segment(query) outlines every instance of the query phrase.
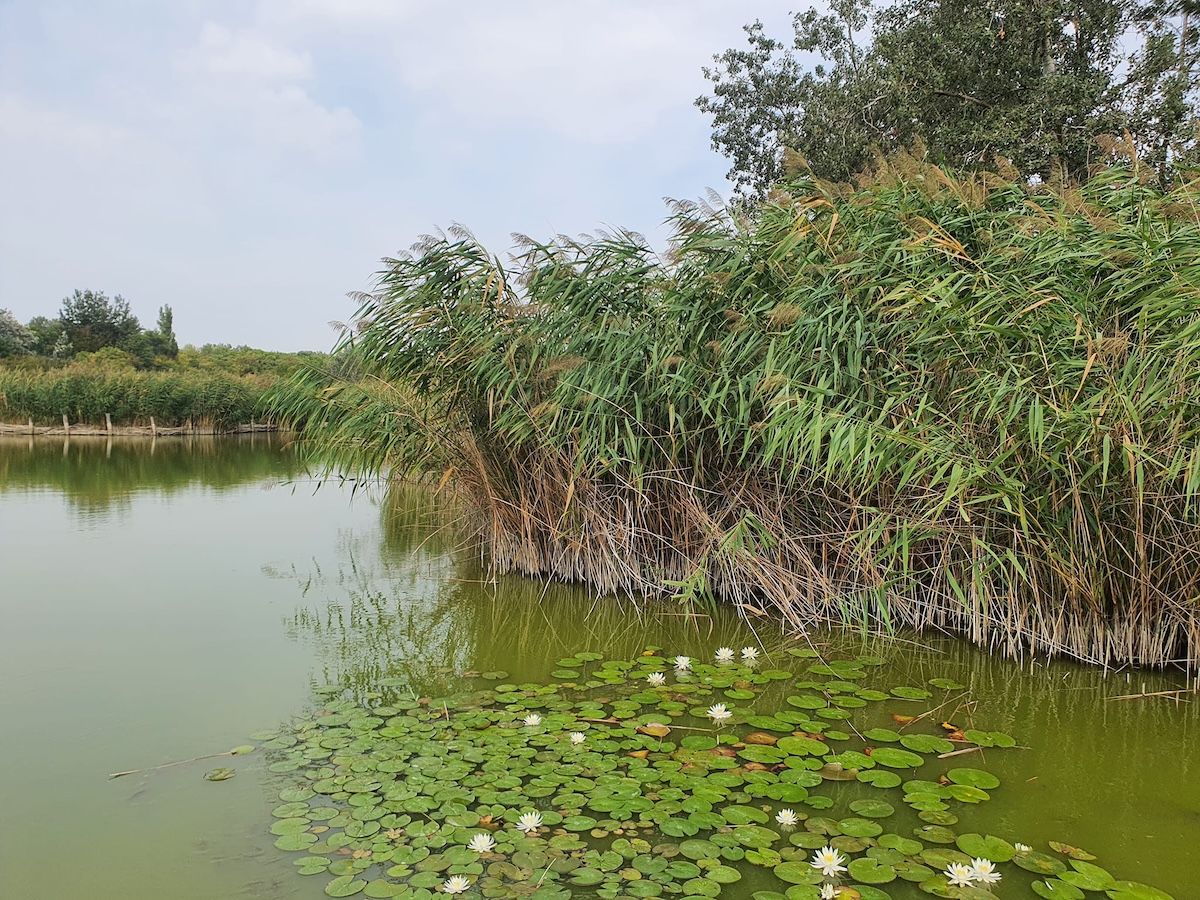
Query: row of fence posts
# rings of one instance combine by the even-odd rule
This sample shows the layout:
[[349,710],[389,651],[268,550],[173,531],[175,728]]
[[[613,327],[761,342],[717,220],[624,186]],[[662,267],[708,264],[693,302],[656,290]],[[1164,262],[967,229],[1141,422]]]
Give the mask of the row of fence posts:
[[[64,433],[70,435],[71,425],[67,414],[62,414],[62,421]],[[110,436],[113,432],[113,426],[110,414],[106,413],[105,417],[106,431]],[[149,417],[151,434],[156,437],[158,433],[155,417]],[[36,435],[36,429],[33,418],[29,416],[28,421],[29,436]],[[194,432],[193,422],[190,418],[186,424],[186,432]],[[249,424],[248,430],[252,433],[257,430],[257,424],[252,420]]]
[[[71,428],[68,415],[63,413],[62,420],[64,433],[69,435]],[[106,432],[111,435],[113,428],[111,414],[105,413]],[[157,428],[155,419],[152,415],[150,418],[151,435],[157,437]],[[28,421],[29,434],[33,436],[36,432],[33,418],[29,416]],[[189,419],[187,425],[190,432],[192,429],[192,423]]]

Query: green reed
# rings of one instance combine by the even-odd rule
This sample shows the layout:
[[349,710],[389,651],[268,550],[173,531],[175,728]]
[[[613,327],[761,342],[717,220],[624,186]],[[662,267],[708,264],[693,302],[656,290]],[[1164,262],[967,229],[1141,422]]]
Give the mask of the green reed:
[[1200,651],[1200,222],[1197,183],[1161,193],[1133,164],[1100,172],[1084,186],[1037,186],[991,174],[957,176],[901,156],[851,185],[822,183],[800,174],[755,210],[730,211],[687,203],[672,207],[672,247],[660,256],[634,233],[528,243],[508,266],[462,231],[424,241],[405,257],[387,260],[341,351],[356,362],[345,377],[305,372],[274,399],[275,413],[305,427],[313,457],[350,469],[426,472],[460,492],[493,562],[501,569],[585,580],[606,591],[668,593],[692,602],[730,601],[802,629],[821,622],[949,628],[1013,654],[1030,647],[1104,662],[1191,663]]

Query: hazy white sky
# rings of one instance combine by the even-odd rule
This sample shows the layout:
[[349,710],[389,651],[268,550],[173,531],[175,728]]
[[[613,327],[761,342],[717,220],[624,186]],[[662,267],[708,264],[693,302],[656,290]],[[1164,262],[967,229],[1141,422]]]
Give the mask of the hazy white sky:
[[274,349],[327,348],[335,337],[327,322],[350,316],[346,291],[368,288],[379,258],[408,246],[423,232],[461,221],[495,250],[507,251],[513,231],[541,237],[615,225],[660,235],[664,197],[698,197],[710,186],[726,194],[726,162],[709,149],[707,121],[692,102],[706,88],[700,70],[713,53],[743,41],[741,25],[758,16],[780,35],[789,34],[789,11],[802,2],[711,0],[508,0],[500,2],[405,0],[0,0],[0,303],[22,319],[55,312],[62,297],[78,286],[123,294],[146,325],[160,304],[171,303],[181,343],[241,342]]

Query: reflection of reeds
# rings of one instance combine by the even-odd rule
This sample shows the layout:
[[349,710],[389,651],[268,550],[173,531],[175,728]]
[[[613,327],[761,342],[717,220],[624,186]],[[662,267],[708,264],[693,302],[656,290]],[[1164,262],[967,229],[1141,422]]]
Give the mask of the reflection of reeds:
[[852,186],[797,181],[748,220],[689,205],[676,208],[673,252],[661,260],[634,234],[529,246],[512,273],[464,233],[425,242],[413,257],[388,261],[345,349],[359,361],[353,378],[318,391],[309,379],[279,407],[285,418],[306,425],[313,450],[339,464],[404,472],[423,471],[456,487],[474,514],[474,527],[497,569],[586,581],[605,593],[663,593],[706,602],[719,598],[771,611],[797,631],[825,622],[952,630],[1015,656],[1028,647],[1106,663],[1192,663],[1200,652],[1200,394],[1200,228],[1193,184],[1163,196],[1127,168],[1098,173],[1084,188],[1035,189],[986,174],[958,179],[907,158]]
[[[381,680],[398,677],[419,693],[436,695],[459,686],[462,672],[508,670],[513,681],[545,681],[559,658],[587,649],[615,658],[634,658],[651,646],[708,660],[717,646],[760,646],[765,654],[759,666],[803,671],[813,660],[795,660],[785,653],[788,646],[814,649],[826,660],[875,655],[885,663],[869,670],[864,685],[886,689],[899,684],[925,685],[931,677],[951,678],[968,686],[911,706],[915,713],[933,708],[945,698],[956,698],[940,715],[991,730],[1011,730],[1023,743],[1044,744],[1043,734],[1103,733],[1106,753],[1133,760],[1145,752],[1149,733],[1158,746],[1169,748],[1181,777],[1200,763],[1186,736],[1200,725],[1200,704],[1156,698],[1117,702],[1110,698],[1143,690],[1176,689],[1185,686],[1177,675],[1142,671],[1107,673],[1066,660],[1028,660],[1019,666],[958,639],[906,633],[864,636],[855,630],[813,631],[801,642],[782,634],[778,624],[755,628],[729,608],[695,616],[658,600],[635,606],[619,598],[599,598],[577,586],[513,576],[490,577],[470,554],[431,543],[428,496],[405,490],[400,505],[412,504],[402,517],[395,505],[384,505],[385,536],[381,554],[372,547],[373,535],[341,548],[341,564],[334,570],[294,576],[305,586],[305,604],[285,623],[290,635],[314,644],[322,661],[321,680],[343,685],[359,697],[379,690]],[[423,523],[411,529],[396,523],[406,520]],[[396,527],[410,533],[397,539]]]

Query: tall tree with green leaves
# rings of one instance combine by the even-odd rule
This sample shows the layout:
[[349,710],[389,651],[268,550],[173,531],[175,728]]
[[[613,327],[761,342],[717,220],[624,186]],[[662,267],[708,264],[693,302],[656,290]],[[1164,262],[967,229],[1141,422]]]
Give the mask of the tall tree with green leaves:
[[1106,154],[1096,139],[1130,133],[1136,148],[1155,163],[1163,176],[1193,145],[1197,116],[1191,65],[1198,29],[1185,8],[1197,0],[903,0],[881,7],[866,0],[833,0],[827,13],[811,9],[795,15],[790,43],[772,38],[758,21],[746,27],[748,47],[725,50],[705,72],[712,90],[696,102],[713,119],[712,146],[731,160],[730,178],[744,194],[761,194],[782,175],[785,147],[799,151],[817,176],[842,180],[861,170],[874,154],[923,143],[933,161],[959,168],[991,167],[1004,157],[1026,175],[1083,177]]
[[1196,111],[1200,103],[1197,88],[1197,65],[1200,54],[1200,2],[1196,0],[1148,0],[1137,7],[1133,18],[1142,43],[1130,59],[1127,96],[1123,97],[1129,130],[1138,138],[1138,147],[1143,159],[1160,173],[1160,181],[1165,179],[1173,167],[1195,166],[1200,149]]
[[173,311],[171,305],[164,305],[159,308],[156,331],[159,336],[162,347],[162,355],[172,358],[178,357],[179,347],[173,326]]
[[102,292],[87,290],[75,290],[73,295],[62,300],[60,315],[64,333],[75,352],[93,352],[102,348],[112,346],[121,347],[138,335],[141,330],[138,320],[133,314],[127,301],[119,295],[110,299]]

